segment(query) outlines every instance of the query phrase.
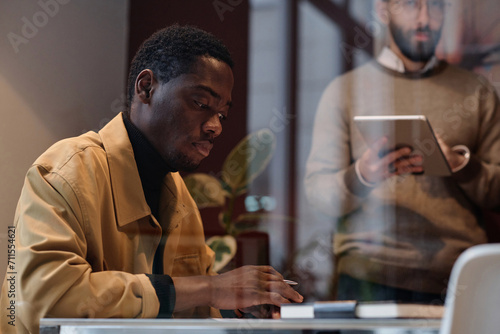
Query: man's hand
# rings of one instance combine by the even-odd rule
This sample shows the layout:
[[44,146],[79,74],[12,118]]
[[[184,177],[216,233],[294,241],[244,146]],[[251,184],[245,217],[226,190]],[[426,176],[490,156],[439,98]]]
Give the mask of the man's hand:
[[395,175],[414,173],[422,173],[423,169],[422,165],[423,159],[421,155],[411,155],[412,149],[408,147],[405,147],[391,151],[384,155],[387,139],[388,138],[384,137],[377,141],[376,141],[372,147],[366,150],[359,160],[359,171],[364,180],[370,183],[375,184]]
[[218,309],[239,309],[246,313],[251,313],[257,316],[261,316],[265,313],[274,317],[277,313],[277,307],[284,303],[303,302],[303,297],[283,281],[283,276],[270,266],[245,266],[219,275],[211,276],[200,276],[172,277],[176,293],[175,312],[199,306],[211,306]]
[[283,281],[283,276],[270,266],[245,266],[220,275],[211,277],[211,299],[210,306],[220,309],[239,309],[251,314],[262,316],[262,311],[270,311],[273,307],[267,307],[263,308],[254,306],[261,305],[273,305],[279,307],[281,304],[293,302],[302,302],[303,298],[300,294]]

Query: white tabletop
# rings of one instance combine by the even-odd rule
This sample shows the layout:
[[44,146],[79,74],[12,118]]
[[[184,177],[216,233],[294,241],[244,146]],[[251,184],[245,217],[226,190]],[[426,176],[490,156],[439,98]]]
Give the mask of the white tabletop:
[[41,334],[108,334],[112,333],[129,334],[150,334],[165,333],[167,329],[169,333],[236,333],[240,334],[249,333],[308,333],[327,330],[338,330],[342,333],[374,333],[381,334],[416,333],[420,334],[427,333],[438,333],[441,321],[437,319],[327,319],[301,320],[240,319],[40,319]]

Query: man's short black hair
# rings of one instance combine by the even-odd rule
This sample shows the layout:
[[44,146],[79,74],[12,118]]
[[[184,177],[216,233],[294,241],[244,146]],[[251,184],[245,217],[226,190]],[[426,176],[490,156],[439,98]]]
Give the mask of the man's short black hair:
[[164,83],[190,71],[192,66],[200,56],[209,56],[228,64],[232,69],[233,61],[227,47],[218,39],[214,35],[193,26],[181,26],[176,24],[160,30],[156,32],[146,40],[143,43],[132,60],[129,73],[127,98],[128,106],[127,111],[129,111],[135,90],[135,81],[140,72],[145,69],[149,69],[153,71],[155,77],[159,82]]

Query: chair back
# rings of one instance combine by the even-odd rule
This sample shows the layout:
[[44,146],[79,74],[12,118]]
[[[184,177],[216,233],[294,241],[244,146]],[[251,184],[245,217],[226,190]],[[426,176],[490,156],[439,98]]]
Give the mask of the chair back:
[[441,327],[440,334],[500,334],[500,243],[496,244],[484,244],[471,247],[461,254],[454,265],[450,277],[445,304],[446,308]]

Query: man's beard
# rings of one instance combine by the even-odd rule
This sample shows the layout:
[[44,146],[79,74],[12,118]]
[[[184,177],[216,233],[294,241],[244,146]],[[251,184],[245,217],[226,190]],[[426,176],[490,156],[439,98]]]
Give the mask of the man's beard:
[[[428,62],[435,54],[435,50],[441,36],[441,29],[437,30],[432,30],[428,27],[421,28],[417,30],[411,30],[406,33],[399,27],[391,22],[389,28],[395,43],[399,48],[403,55],[412,61],[417,62]],[[418,41],[414,47],[412,44],[412,36],[418,32],[425,32],[429,34],[429,40],[425,42]]]
[[173,153],[170,157],[165,159],[165,160],[169,166],[174,171],[178,171],[191,172],[197,169],[201,163],[201,161],[197,161],[197,162],[194,161],[186,155],[183,154],[179,152],[175,152],[177,153]]

